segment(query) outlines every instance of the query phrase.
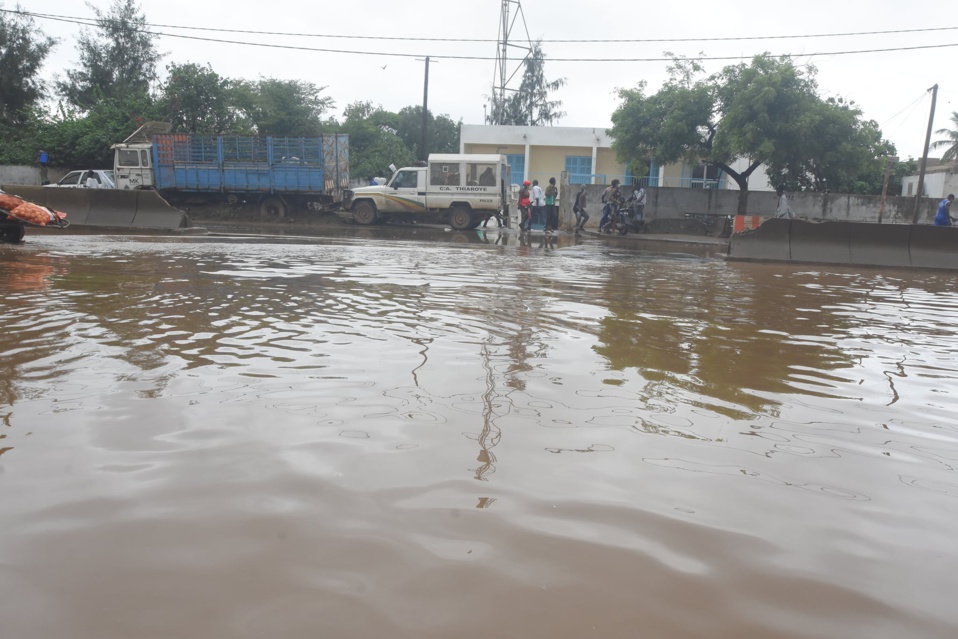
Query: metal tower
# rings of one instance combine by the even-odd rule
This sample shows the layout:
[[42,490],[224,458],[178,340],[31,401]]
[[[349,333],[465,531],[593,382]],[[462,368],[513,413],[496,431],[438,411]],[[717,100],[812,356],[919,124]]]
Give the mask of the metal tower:
[[[525,19],[520,0],[502,0],[501,7],[499,40],[497,46],[497,54],[493,84],[492,104],[488,117],[489,123],[496,125],[501,124],[498,120],[502,113],[502,107],[505,103],[507,93],[517,90],[508,86],[513,79],[523,68],[525,62],[532,53],[532,42]],[[522,58],[517,57],[514,68],[510,68],[509,57],[510,48],[515,50]],[[521,29],[517,34],[517,38],[513,38],[513,32],[521,19]]]

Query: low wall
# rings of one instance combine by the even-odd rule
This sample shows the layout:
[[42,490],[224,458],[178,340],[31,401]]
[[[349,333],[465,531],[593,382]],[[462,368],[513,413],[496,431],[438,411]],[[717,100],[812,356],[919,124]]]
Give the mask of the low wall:
[[[0,184],[39,186],[41,185],[40,168],[35,166],[7,165],[0,165]],[[48,181],[55,182],[62,178],[69,171],[61,169],[48,168]]]
[[[730,216],[738,214],[739,190],[730,190],[647,187],[646,220],[683,218],[685,213]],[[801,192],[788,195],[791,209],[799,218],[820,221],[878,222],[881,196]],[[563,183],[560,193],[560,222],[562,226],[571,228],[574,217],[571,210],[576,194],[584,186],[588,203],[587,210],[592,217],[588,226],[597,225],[602,210],[601,197],[607,185],[579,185]],[[881,222],[889,224],[911,224],[913,220],[915,197],[891,196],[887,197]],[[756,191],[749,193],[747,210],[749,215],[774,216],[779,199],[774,192]],[[922,198],[918,223],[931,224],[937,211],[938,198]],[[626,199],[632,192],[633,187],[619,187]]]
[[929,225],[895,224],[879,224],[841,221],[817,223],[777,218],[766,220],[759,228],[731,235],[727,257],[731,260],[760,261],[779,261],[872,266],[913,267],[958,270],[958,227],[938,227]]
[[4,184],[3,190],[24,199],[49,208],[67,213],[67,219],[71,225],[84,226],[145,228],[155,229],[180,229],[190,226],[188,216],[165,201],[156,191],[141,190],[84,189],[50,188]]

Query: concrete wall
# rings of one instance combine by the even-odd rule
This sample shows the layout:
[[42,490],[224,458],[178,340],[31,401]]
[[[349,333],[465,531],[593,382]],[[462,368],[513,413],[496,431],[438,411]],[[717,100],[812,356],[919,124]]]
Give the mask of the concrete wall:
[[[653,187],[646,189],[648,205],[645,211],[646,221],[680,219],[686,214],[737,215],[739,191],[721,190]],[[882,197],[839,194],[797,193],[789,195],[790,206],[798,217],[813,221],[877,222]],[[881,222],[888,224],[912,224],[915,198],[894,196],[887,198]],[[772,192],[749,192],[747,213],[751,215],[774,216],[779,198]],[[592,217],[586,228],[596,226],[602,210],[601,197],[606,185],[585,185],[588,201],[587,210]],[[572,201],[580,185],[564,185],[560,186],[560,225],[571,227],[572,215],[571,211]],[[939,198],[923,198],[918,224],[932,224],[936,213]],[[632,187],[620,187],[624,197],[629,197]]]
[[[0,165],[0,184],[15,184],[35,186],[41,185],[40,172],[39,167],[31,166],[9,165]],[[70,171],[60,169],[48,168],[48,180],[55,183]]]

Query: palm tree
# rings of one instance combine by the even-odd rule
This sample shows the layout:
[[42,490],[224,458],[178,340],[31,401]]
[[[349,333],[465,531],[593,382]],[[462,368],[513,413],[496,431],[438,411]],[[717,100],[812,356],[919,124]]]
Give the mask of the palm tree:
[[936,131],[936,134],[948,136],[944,139],[938,140],[932,143],[931,148],[935,149],[947,146],[947,148],[941,159],[942,162],[946,162],[958,160],[958,111],[954,111],[949,119],[956,125],[954,129],[943,128]]

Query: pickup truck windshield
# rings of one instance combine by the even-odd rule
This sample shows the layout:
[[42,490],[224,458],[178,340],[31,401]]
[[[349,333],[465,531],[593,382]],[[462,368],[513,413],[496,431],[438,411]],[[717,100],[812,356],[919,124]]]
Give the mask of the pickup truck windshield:
[[392,186],[396,188],[416,188],[418,184],[417,181],[417,171],[400,171],[393,182]]

